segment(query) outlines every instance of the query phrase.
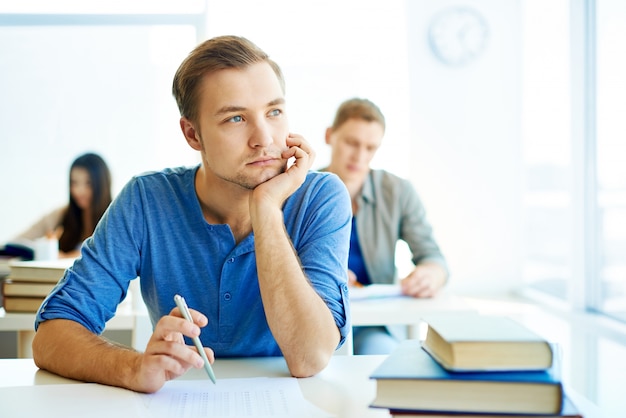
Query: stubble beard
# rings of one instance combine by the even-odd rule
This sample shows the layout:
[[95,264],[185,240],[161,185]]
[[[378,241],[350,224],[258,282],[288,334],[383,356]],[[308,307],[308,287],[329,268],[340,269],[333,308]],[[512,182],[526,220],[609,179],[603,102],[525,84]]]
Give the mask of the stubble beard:
[[254,190],[259,185],[285,172],[287,168],[288,161],[286,159],[283,164],[275,173],[269,172],[270,170],[274,171],[274,169],[267,168],[267,169],[263,171],[261,180],[256,179],[252,179],[240,172],[235,174],[234,176],[221,175],[212,168],[208,161],[206,151],[203,140],[200,140],[203,164],[215,174],[216,176],[225,181],[239,186],[248,190]]
[[287,161],[277,170],[271,169],[264,170],[260,175],[255,178],[252,178],[243,174],[244,173],[239,173],[232,177],[225,176],[221,176],[222,179],[226,181],[237,185],[248,190],[254,190],[258,186],[285,172],[287,167]]

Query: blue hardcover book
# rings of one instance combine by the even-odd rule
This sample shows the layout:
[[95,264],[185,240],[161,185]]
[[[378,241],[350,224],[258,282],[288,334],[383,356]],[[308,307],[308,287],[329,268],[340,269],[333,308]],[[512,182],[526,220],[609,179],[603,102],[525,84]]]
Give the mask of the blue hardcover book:
[[539,371],[487,372],[452,372],[445,369],[422,348],[419,340],[404,340],[369,377],[377,381],[377,390],[376,397],[371,406],[391,409],[423,411],[488,413],[495,414],[534,414],[555,415],[560,413],[563,407],[563,388],[560,378],[560,358],[556,356],[550,369]]

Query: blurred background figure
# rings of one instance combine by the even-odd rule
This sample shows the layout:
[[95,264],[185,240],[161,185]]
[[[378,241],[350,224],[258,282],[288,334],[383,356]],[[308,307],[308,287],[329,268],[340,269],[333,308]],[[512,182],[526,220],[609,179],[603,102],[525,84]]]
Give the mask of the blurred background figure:
[[21,246],[33,248],[33,243],[40,238],[58,240],[59,257],[77,257],[79,253],[82,242],[92,234],[98,222],[111,202],[112,198],[111,189],[111,177],[109,169],[103,158],[94,153],[86,153],[76,158],[71,165],[69,175],[69,203],[45,215],[27,229],[12,239],[4,248]]
[[[349,283],[354,286],[364,286],[375,283],[388,284],[399,282],[403,294],[414,297],[434,297],[447,281],[448,273],[446,262],[433,236],[431,227],[426,218],[425,209],[415,190],[410,182],[384,170],[372,169],[370,164],[382,141],[385,131],[385,117],[377,106],[367,99],[353,98],[342,103],[336,113],[333,125],[326,130],[326,142],[331,148],[331,161],[329,166],[322,170],[336,173],[345,184],[351,197],[353,213],[348,276]],[[354,354],[387,354],[393,350],[402,336],[402,331],[383,326],[353,327]],[[395,261],[396,244],[400,240],[406,241],[411,252],[414,268],[406,277],[398,279]]]

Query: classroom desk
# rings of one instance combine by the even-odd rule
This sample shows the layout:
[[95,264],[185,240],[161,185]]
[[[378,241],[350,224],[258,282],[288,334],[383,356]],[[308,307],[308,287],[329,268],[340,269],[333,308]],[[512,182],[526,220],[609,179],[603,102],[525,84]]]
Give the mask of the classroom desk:
[[[392,297],[351,301],[352,324],[356,326],[363,325],[405,325],[407,329],[407,337],[412,338],[420,338],[420,331],[419,326],[422,316],[430,313],[456,311],[470,311],[475,310],[462,297],[445,293],[429,299],[419,299],[408,297]],[[151,334],[151,326],[144,303],[139,304],[125,301],[120,306],[117,313],[106,325],[106,330],[132,330],[132,346],[142,351]],[[32,340],[34,336],[35,313],[7,313],[0,307],[0,331],[16,331],[18,335],[18,358],[32,358]],[[352,355],[352,335],[350,334],[342,348],[338,350],[338,354]]]
[[[425,315],[436,313],[459,311],[476,312],[475,308],[462,297],[444,291],[432,298],[415,298],[405,296],[350,300],[352,321],[352,326],[402,325],[407,327],[407,338],[424,338],[425,329],[421,320]],[[353,353],[352,334],[350,334],[343,346],[338,352],[342,354],[350,355]]]
[[[390,416],[387,410],[368,408],[375,395],[376,383],[368,377],[376,367],[383,361],[386,356],[333,356],[327,368],[314,377],[298,380],[300,388],[305,399],[338,418],[381,418]],[[272,358],[217,359],[213,365],[217,378],[268,377],[290,377],[283,357],[270,357]],[[37,369],[32,359],[0,359],[0,387],[42,385],[65,384],[80,384],[80,382],[64,378],[42,370]],[[599,412],[593,405],[580,396],[571,392],[568,392],[586,418],[600,418]],[[47,416],[73,418],[64,414],[65,406],[73,394],[69,393],[53,405],[46,405]],[[207,379],[203,370],[192,369],[182,379]],[[108,402],[103,408],[115,408],[115,402]],[[94,409],[99,405],[93,405]],[[122,412],[119,416],[125,416]]]
[[[387,410],[369,408],[369,403],[373,400],[375,392],[375,382],[369,379],[369,373],[382,362],[385,356],[334,356],[328,368],[312,378],[299,379],[300,388],[305,399],[337,417],[360,418],[377,418],[390,417]],[[217,379],[240,377],[289,377],[289,373],[283,357],[269,357],[271,358],[217,359],[213,366]],[[37,369],[32,359],[0,359],[0,387],[80,383],[76,381],[64,378],[42,370]],[[50,416],[62,415],[66,404],[69,400],[71,393],[66,397],[60,399],[58,404],[46,406]],[[204,370],[191,369],[182,379],[202,379],[206,381]],[[101,408],[115,407],[112,401],[113,406],[107,405]],[[122,412],[118,416],[126,416]],[[97,404],[92,407],[98,408]]]
[[390,297],[356,300],[351,300],[352,326],[370,325],[415,325],[419,324],[421,317],[430,313],[458,311],[476,311],[463,297],[445,292],[443,292],[432,298],[416,298],[404,296],[400,297]]
[[[105,330],[116,330],[131,331],[131,344],[133,348],[143,351],[147,342],[152,334],[152,326],[145,306],[140,296],[135,297],[135,295],[140,295],[139,280],[133,280],[130,286],[128,296],[118,307],[115,316],[106,323]],[[5,312],[4,308],[0,307],[0,331],[13,331],[17,332],[17,352],[18,358],[32,358],[32,342],[35,333],[34,329],[35,313],[9,313]]]
[[[146,312],[142,310],[136,310],[129,304],[121,304],[116,314],[106,325],[106,330],[128,330],[132,332],[132,343],[133,347],[143,350],[145,346],[144,339],[146,342],[151,334],[151,326]],[[0,308],[0,331],[17,331],[17,350],[19,358],[32,358],[32,342],[35,333],[34,329],[35,313],[9,313],[5,312],[4,308]]]

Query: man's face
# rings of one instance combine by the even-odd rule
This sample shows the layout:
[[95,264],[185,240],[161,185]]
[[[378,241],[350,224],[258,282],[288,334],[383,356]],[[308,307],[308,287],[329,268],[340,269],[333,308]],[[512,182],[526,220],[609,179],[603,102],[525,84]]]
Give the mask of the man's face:
[[361,181],[366,177],[370,167],[370,163],[381,143],[384,133],[382,125],[377,122],[370,122],[357,118],[346,120],[337,130],[328,129],[326,141],[332,149],[331,163],[329,169],[334,172],[345,182]]
[[251,189],[283,172],[288,162],[280,156],[286,148],[286,139],[289,133],[283,92],[277,77],[268,63],[258,63],[243,69],[230,69],[220,70],[206,76],[200,87],[198,120],[195,127],[201,144],[203,161],[208,172],[222,180],[236,184],[247,189]]

